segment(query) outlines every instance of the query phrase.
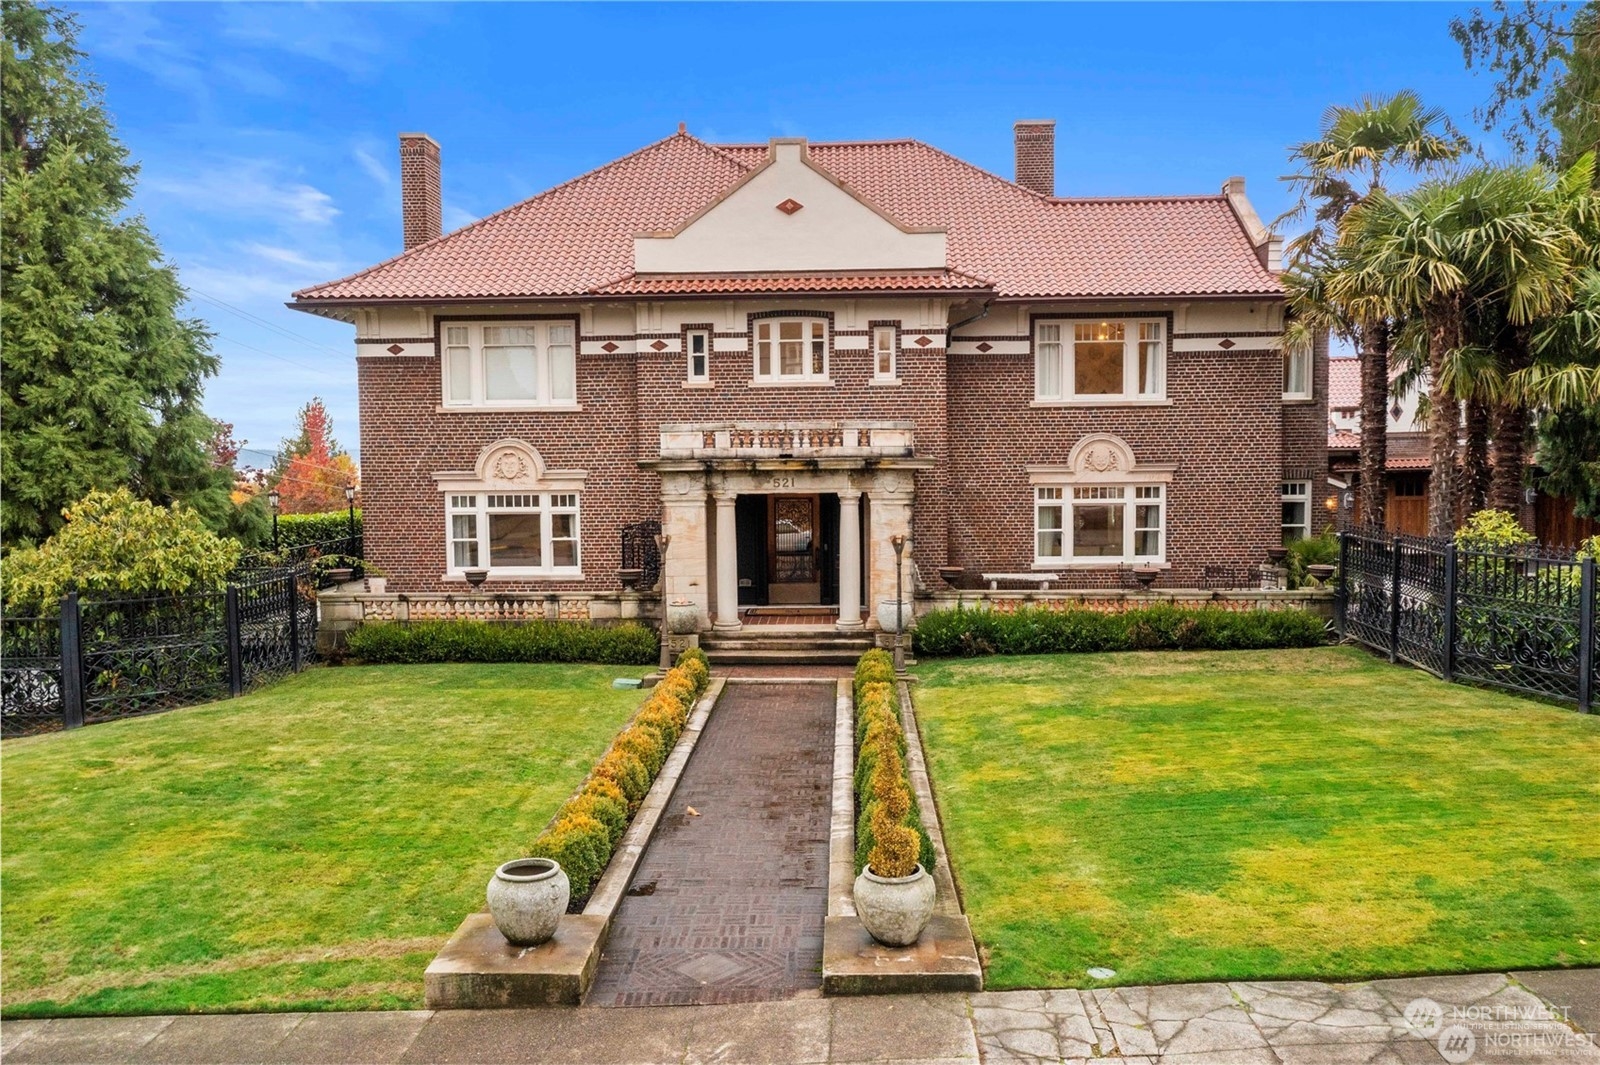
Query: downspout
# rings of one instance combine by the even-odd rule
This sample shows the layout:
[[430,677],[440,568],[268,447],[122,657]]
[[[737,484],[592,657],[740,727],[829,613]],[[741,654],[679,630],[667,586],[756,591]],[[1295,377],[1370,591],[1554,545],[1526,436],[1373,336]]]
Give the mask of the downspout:
[[993,300],[992,298],[985,300],[979,312],[958,322],[947,325],[947,339],[953,343],[954,339],[953,335],[956,330],[974,322],[984,319],[989,315]]

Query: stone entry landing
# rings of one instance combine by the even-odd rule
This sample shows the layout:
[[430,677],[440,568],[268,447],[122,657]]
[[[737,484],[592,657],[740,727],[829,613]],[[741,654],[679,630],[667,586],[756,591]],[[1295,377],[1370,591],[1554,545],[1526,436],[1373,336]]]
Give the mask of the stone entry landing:
[[822,925],[826,917],[835,684],[734,682],[725,690],[661,820],[614,921],[588,1004],[610,1006],[677,1005],[743,1002],[783,998],[821,986]]

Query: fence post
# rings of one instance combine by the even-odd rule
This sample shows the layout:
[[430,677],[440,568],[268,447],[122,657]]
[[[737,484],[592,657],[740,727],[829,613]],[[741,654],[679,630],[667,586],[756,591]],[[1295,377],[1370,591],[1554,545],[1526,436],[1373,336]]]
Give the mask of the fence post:
[[236,697],[242,693],[243,680],[240,615],[237,586],[231,584],[226,588],[225,611],[225,623],[228,677],[230,695]]
[[298,618],[298,608],[295,577],[292,573],[285,578],[285,583],[289,616],[290,656],[291,655],[292,672],[298,673],[301,669],[301,661]]
[[1581,562],[1579,643],[1578,656],[1578,707],[1580,712],[1589,713],[1593,711],[1595,660],[1596,590],[1596,558],[1588,557]]
[[1444,680],[1453,682],[1456,666],[1456,630],[1457,626],[1458,548],[1453,541],[1446,546],[1444,564],[1443,675]]
[[1339,547],[1338,562],[1338,583],[1335,594],[1335,628],[1341,638],[1346,637],[1348,600],[1349,570],[1348,564],[1349,548],[1349,532],[1342,531],[1337,534]]
[[81,633],[81,614],[78,593],[69,591],[61,600],[60,621],[61,688],[64,728],[71,729],[84,725],[84,702]]
[[1392,664],[1398,660],[1401,600],[1402,543],[1397,537],[1392,544],[1391,591],[1389,630],[1389,660]]

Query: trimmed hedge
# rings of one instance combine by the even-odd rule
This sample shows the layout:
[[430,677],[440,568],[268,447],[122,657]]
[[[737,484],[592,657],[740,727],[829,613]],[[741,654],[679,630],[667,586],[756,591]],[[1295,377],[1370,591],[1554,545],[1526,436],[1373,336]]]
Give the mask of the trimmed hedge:
[[857,806],[855,868],[857,875],[870,863],[875,873],[888,876],[910,875],[918,862],[931,873],[937,857],[931,839],[923,827],[905,761],[906,739],[896,707],[892,661],[886,651],[868,651],[858,662],[855,678],[856,708],[855,734],[856,756],[854,783]]
[[695,648],[681,654],[675,667],[659,682],[628,724],[618,735],[578,792],[567,801],[529,849],[529,856],[555,859],[567,873],[571,884],[570,912],[580,912],[606,868],[631,819],[687,723],[693,707],[710,682],[706,655]]
[[[314,514],[284,514],[279,516],[278,523],[280,548],[286,549],[314,543],[344,539],[350,535],[349,515],[346,509]],[[358,507],[355,512],[355,535],[361,535],[363,526],[362,511]]]
[[458,662],[504,663],[579,662],[610,664],[648,665],[656,661],[659,648],[654,631],[633,623],[604,628],[580,622],[554,622],[538,620],[511,624],[474,621],[433,621],[366,624],[348,633],[347,650],[351,657],[368,664],[404,664]]
[[1233,611],[1212,607],[1188,608],[1160,605],[1113,613],[1083,609],[1051,610],[1027,606],[1012,612],[961,608],[933,611],[921,618],[913,634],[915,653],[931,657],[1190,649],[1229,650],[1311,647],[1327,642],[1326,623],[1310,612],[1296,609]]

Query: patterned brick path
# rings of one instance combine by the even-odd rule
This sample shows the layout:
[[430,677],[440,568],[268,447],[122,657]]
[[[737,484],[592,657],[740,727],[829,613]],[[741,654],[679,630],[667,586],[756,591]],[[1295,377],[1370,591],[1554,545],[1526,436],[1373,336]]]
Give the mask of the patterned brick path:
[[597,1005],[631,1006],[724,1003],[775,999],[820,986],[822,931],[826,908],[835,687],[833,683],[767,685],[735,682],[726,687],[620,907],[588,1002]]

